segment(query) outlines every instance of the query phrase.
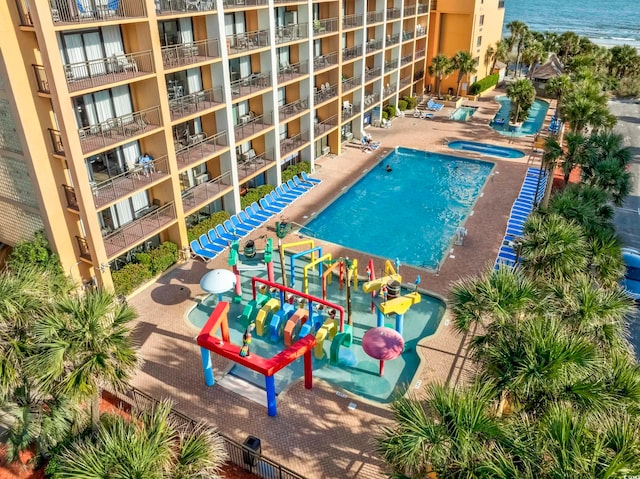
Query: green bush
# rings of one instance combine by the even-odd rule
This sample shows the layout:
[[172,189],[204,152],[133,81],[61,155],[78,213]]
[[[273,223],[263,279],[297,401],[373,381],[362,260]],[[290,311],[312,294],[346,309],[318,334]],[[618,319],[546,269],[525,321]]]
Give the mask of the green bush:
[[497,85],[499,78],[499,74],[492,74],[474,83],[469,87],[468,94],[471,95],[476,95],[484,91],[493,86]]
[[388,115],[388,118],[394,118],[396,115],[396,107],[393,105],[388,105],[384,107],[384,111],[386,111]]
[[405,111],[407,108],[408,102],[402,99],[398,101],[398,109],[401,111]]
[[9,268],[16,269],[22,266],[29,265],[34,265],[55,273],[56,275],[62,273],[61,265],[58,256],[51,250],[47,239],[42,231],[35,232],[33,240],[29,241],[21,241],[15,246],[6,261]]
[[165,242],[148,253],[151,261],[150,266],[152,275],[156,275],[164,271],[177,262],[178,258],[178,245],[172,242]]
[[292,164],[282,171],[282,182],[284,183],[289,180],[293,179],[294,176],[299,176],[302,172],[309,173],[311,172],[311,168],[310,163],[302,161],[296,164]]
[[125,296],[133,291],[136,287],[152,278],[153,276],[150,267],[141,263],[130,263],[119,269],[121,270],[113,271],[112,275],[115,293],[125,295]]
[[203,234],[207,234],[209,230],[215,227],[216,225],[221,224],[226,220],[230,218],[230,214],[225,211],[214,212],[209,218],[187,229],[187,233],[189,242],[199,238]]
[[274,190],[274,185],[262,185],[256,188],[250,188],[245,195],[246,196],[241,197],[241,208],[244,209],[251,204],[258,201],[269,193]]
[[389,118],[388,112],[385,110],[383,110],[381,114],[381,118],[384,120],[388,120]]

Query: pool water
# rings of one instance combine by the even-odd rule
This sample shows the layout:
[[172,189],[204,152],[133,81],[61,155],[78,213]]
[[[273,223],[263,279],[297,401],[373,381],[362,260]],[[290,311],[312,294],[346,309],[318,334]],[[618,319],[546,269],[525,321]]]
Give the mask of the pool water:
[[[434,334],[445,312],[445,304],[437,298],[423,294],[421,302],[411,307],[404,316],[403,336],[405,341],[405,350],[396,360],[385,361],[384,376],[378,376],[379,362],[366,355],[360,346],[363,334],[369,329],[377,325],[376,315],[370,311],[371,296],[358,289],[351,292],[354,343],[349,348],[342,346],[339,353],[339,365],[330,365],[328,358],[332,341],[324,341],[324,358],[320,360],[313,358],[313,379],[319,378],[359,396],[374,401],[384,403],[390,402],[404,392],[414,377],[420,362],[416,350],[417,343],[423,338]],[[231,302],[228,315],[231,342],[240,345],[246,326],[238,319],[244,306],[251,300],[251,275],[266,278],[266,271],[241,271],[243,292],[241,304],[232,304],[232,292],[223,295],[223,301]],[[217,295],[210,295],[188,313],[187,321],[198,332],[204,325],[217,303]],[[303,377],[303,360],[300,358],[275,374],[276,393],[280,393],[295,381]],[[275,342],[254,333],[250,347],[251,353],[270,358],[285,348],[282,339]],[[261,388],[265,389],[265,380],[263,376],[243,366],[234,365],[228,374],[241,378]],[[346,289],[340,290],[335,277],[332,284],[327,286],[327,300],[346,308]],[[309,294],[321,296],[321,285],[318,268],[309,280]],[[300,289],[302,281],[302,267],[308,262],[298,259],[296,263],[296,282],[294,287]],[[277,282],[281,282],[279,260],[274,256],[274,268]],[[388,317],[384,324],[395,328],[395,317]],[[359,272],[362,276],[367,265],[359,265]],[[410,284],[416,278],[402,278]],[[290,257],[286,257],[288,275]],[[381,261],[375,268],[383,268]],[[217,375],[216,382],[222,378]]]
[[[376,165],[364,176],[301,229],[301,233],[385,259],[399,259],[401,263],[429,269],[436,269],[441,263],[452,242],[456,232],[468,216],[488,176],[494,167],[494,163],[431,152],[398,147]],[[391,172],[386,171],[386,164],[392,168]]]
[[[540,131],[544,122],[549,105],[546,101],[536,99],[530,110],[528,117],[517,131],[512,131],[508,123],[508,120],[511,106],[509,98],[505,95],[495,97],[500,104],[500,108],[490,126],[502,135],[516,137],[528,135],[533,135]],[[504,124],[495,124],[496,119],[505,119]]]
[[466,121],[473,116],[476,111],[477,111],[477,107],[460,106],[450,115],[449,119],[456,121]]
[[525,153],[517,149],[499,146],[476,142],[464,141],[452,141],[448,143],[448,147],[452,149],[458,150],[475,152],[495,157],[515,159],[524,157]]

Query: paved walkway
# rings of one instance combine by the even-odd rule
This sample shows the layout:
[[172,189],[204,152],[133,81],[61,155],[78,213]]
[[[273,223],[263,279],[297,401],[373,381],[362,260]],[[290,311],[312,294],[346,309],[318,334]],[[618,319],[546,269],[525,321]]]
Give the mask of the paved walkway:
[[[309,478],[381,478],[381,462],[375,455],[375,437],[381,427],[391,424],[388,408],[365,402],[358,398],[337,396],[335,388],[317,379],[312,390],[305,390],[300,382],[278,396],[278,417],[268,417],[265,408],[219,386],[208,388],[204,385],[198,348],[194,341],[197,331],[186,323],[185,315],[202,295],[198,281],[209,269],[226,268],[226,254],[207,264],[195,259],[184,263],[138,293],[129,301],[140,313],[137,337],[145,365],[134,381],[135,386],[157,398],[168,397],[173,399],[178,410],[194,418],[204,420],[240,442],[251,434],[261,439],[263,453]],[[277,220],[304,223],[310,213],[321,209],[346,187],[379,162],[383,153],[397,145],[449,153],[444,139],[464,139],[519,148],[528,154],[523,160],[503,160],[486,157],[470,156],[495,162],[495,168],[465,225],[468,233],[463,246],[455,246],[437,274],[403,267],[403,274],[410,279],[421,273],[423,288],[445,298],[452,282],[462,277],[478,274],[492,266],[502,240],[510,209],[522,183],[532,142],[530,137],[515,139],[503,137],[487,125],[500,106],[489,97],[468,104],[480,107],[477,112],[466,124],[447,120],[452,109],[441,110],[433,120],[419,120],[410,116],[395,119],[390,129],[366,128],[375,141],[382,141],[383,149],[368,154],[355,147],[347,146],[342,154],[319,160],[315,175],[323,182],[287,208]],[[434,381],[456,384],[464,382],[473,368],[466,358],[466,339],[454,334],[445,317],[436,334],[424,340],[418,349],[422,359],[422,366],[409,389],[419,394],[418,381],[423,384]],[[274,219],[250,236],[256,238],[264,234],[274,237]],[[217,357],[214,361],[216,377],[228,370],[231,365]],[[335,255],[359,256],[338,246],[322,244]],[[347,408],[351,401],[358,406],[354,411]],[[299,236],[292,234],[287,240],[298,240]],[[365,264],[369,257],[361,257],[361,264]]]

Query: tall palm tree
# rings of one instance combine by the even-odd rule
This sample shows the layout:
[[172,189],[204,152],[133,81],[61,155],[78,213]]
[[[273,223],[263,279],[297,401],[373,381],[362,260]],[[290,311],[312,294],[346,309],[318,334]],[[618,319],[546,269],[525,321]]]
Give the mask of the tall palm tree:
[[459,97],[460,95],[460,90],[462,81],[465,76],[476,73],[476,62],[470,52],[466,51],[460,51],[452,58],[453,69],[458,71],[457,85],[456,92],[456,96]]
[[559,193],[553,196],[549,206],[549,211],[560,215],[570,221],[574,221],[581,226],[589,237],[595,237],[598,232],[614,232],[614,226],[612,222],[614,211],[609,202],[609,195],[602,189],[582,183],[569,186]]
[[442,80],[449,76],[453,70],[452,62],[450,58],[443,54],[439,54],[432,58],[432,64],[428,67],[428,71],[431,76],[435,77],[436,81],[436,90],[439,98],[441,95],[441,86]]
[[619,79],[620,79],[638,70],[638,64],[640,64],[640,57],[636,49],[629,45],[616,45],[610,49],[611,58],[608,66],[610,74],[614,75]]
[[524,47],[526,42],[527,36],[529,30],[527,25],[520,21],[513,21],[507,24],[507,28],[510,32],[512,45],[516,50],[516,64],[515,77],[519,76],[519,72],[521,55],[522,50]]
[[558,38],[559,45],[560,47],[558,52],[562,63],[566,63],[567,59],[574,54],[577,50],[579,46],[580,41],[580,37],[573,32],[568,31],[561,34]]
[[569,76],[565,74],[560,75],[556,76],[549,79],[545,86],[545,90],[546,94],[556,99],[556,110],[560,111],[562,103],[563,96],[572,88],[572,84]]
[[559,112],[560,116],[565,122],[569,123],[571,132],[577,133],[582,131],[589,127],[597,130],[603,127],[612,127],[615,123],[615,118],[610,113],[606,105],[585,95],[583,90],[572,93],[566,97]]
[[546,58],[546,53],[544,47],[542,43],[534,40],[535,41],[529,41],[522,53],[522,61],[528,65],[528,73],[527,78],[532,79],[535,68],[542,60]]
[[554,137],[549,137],[545,139],[544,152],[541,159],[542,167],[546,174],[548,180],[546,184],[542,206],[545,209],[547,209],[551,195],[554,174],[558,160],[562,157],[563,153],[562,147]]
[[608,192],[615,203],[620,206],[631,189],[631,174],[627,169],[632,157],[630,149],[624,145],[624,136],[610,131],[605,131],[591,135],[587,143],[585,156],[582,166],[582,180],[590,185],[598,187]]
[[511,102],[510,119],[512,123],[520,123],[526,119],[529,113],[529,111],[535,100],[535,89],[530,80],[524,79],[513,81],[507,86],[506,93]]
[[568,132],[564,137],[566,144],[566,150],[562,160],[563,180],[565,186],[568,184],[571,173],[575,167],[580,165],[583,159],[584,147],[586,143],[586,138],[580,133],[572,132]]
[[75,296],[64,298],[56,305],[56,310],[44,317],[34,328],[33,334],[39,353],[29,358],[26,365],[27,369],[49,389],[79,400],[91,399],[92,425],[96,428],[99,420],[99,404],[102,388],[108,386],[117,391],[123,391],[128,387],[129,381],[136,370],[139,362],[131,333],[131,323],[136,317],[135,311],[126,305],[117,301],[114,294],[101,290],[86,292],[83,297]]

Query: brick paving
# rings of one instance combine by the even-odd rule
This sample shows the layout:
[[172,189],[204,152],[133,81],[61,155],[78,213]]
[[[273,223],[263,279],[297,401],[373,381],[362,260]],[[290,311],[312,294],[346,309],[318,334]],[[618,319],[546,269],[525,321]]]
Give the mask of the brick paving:
[[[265,408],[219,386],[209,388],[204,385],[198,348],[195,343],[196,330],[187,324],[186,314],[202,296],[199,281],[203,274],[215,268],[228,268],[226,254],[206,264],[198,260],[191,260],[178,266],[154,283],[137,292],[128,302],[140,313],[137,337],[145,364],[133,382],[135,386],[156,398],[171,397],[178,410],[196,419],[204,420],[241,443],[249,434],[261,438],[263,453],[308,478],[380,478],[382,464],[375,454],[374,438],[382,426],[391,424],[389,408],[348,395],[344,398],[337,396],[335,387],[315,378],[313,390],[305,390],[300,381],[278,396],[278,417],[268,417]],[[410,116],[394,119],[392,128],[386,129],[369,127],[365,131],[382,143],[382,149],[368,154],[356,147],[346,146],[342,154],[320,159],[313,176],[323,179],[322,183],[287,208],[284,213],[256,231],[251,237],[267,234],[274,238],[274,221],[291,221],[303,224],[310,213],[321,209],[346,187],[379,161],[383,153],[398,145],[438,152],[452,153],[444,144],[445,139],[469,140],[519,148],[527,154],[523,160],[503,160],[484,156],[456,154],[495,162],[495,168],[465,225],[468,233],[463,246],[455,246],[437,274],[403,266],[402,273],[409,279],[422,274],[421,288],[445,298],[452,282],[462,277],[479,274],[492,266],[501,243],[511,206],[520,189],[532,147],[532,137],[508,138],[500,135],[488,126],[499,107],[490,94],[476,102],[465,103],[480,108],[466,124],[447,120],[452,109],[444,109],[431,120],[420,120]],[[455,334],[446,315],[435,335],[423,340],[418,349],[422,362],[410,389],[419,395],[422,388],[416,388],[418,380],[423,384],[435,381],[463,384],[473,370],[473,365],[466,357],[468,339]],[[318,242],[332,254],[353,257],[358,255],[341,247]],[[214,367],[217,379],[232,366],[225,360],[214,358]],[[285,241],[297,241],[300,237],[293,232]],[[358,404],[355,410],[347,409],[350,402]],[[364,266],[369,257],[361,257]]]

